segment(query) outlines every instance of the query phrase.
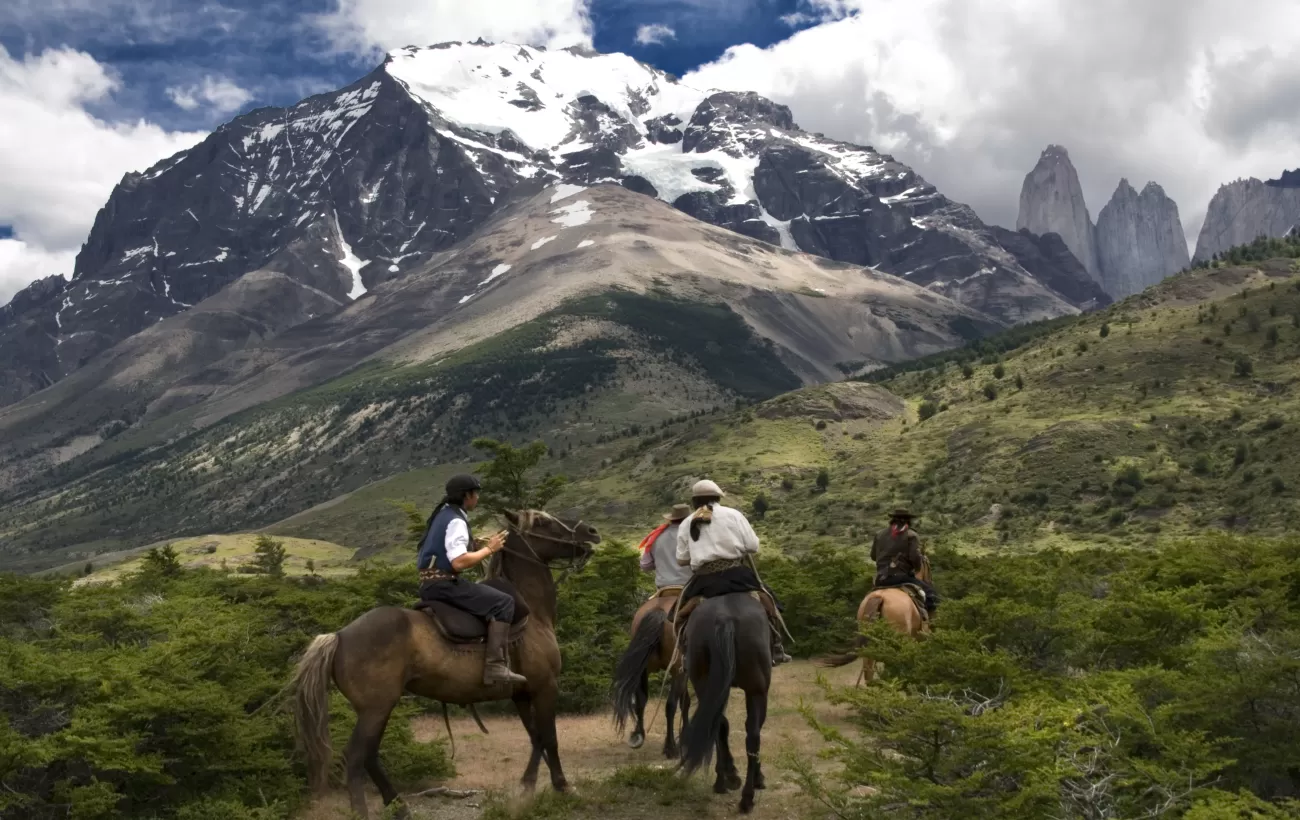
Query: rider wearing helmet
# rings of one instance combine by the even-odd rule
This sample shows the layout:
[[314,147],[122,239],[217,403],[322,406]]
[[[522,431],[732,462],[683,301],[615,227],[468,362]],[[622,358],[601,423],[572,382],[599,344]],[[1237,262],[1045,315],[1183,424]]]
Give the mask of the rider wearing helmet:
[[463,578],[460,573],[477,565],[505,547],[506,533],[500,532],[487,539],[480,548],[470,549],[477,544],[471,537],[467,513],[477,507],[481,484],[475,476],[463,474],[452,477],[446,484],[445,496],[430,516],[427,530],[421,542],[417,562],[421,582],[419,592],[422,599],[447,603],[487,621],[486,655],[483,682],[488,685],[504,682],[515,684],[527,682],[525,678],[509,670],[506,657],[506,642],[515,611],[515,603],[512,596],[498,589]]

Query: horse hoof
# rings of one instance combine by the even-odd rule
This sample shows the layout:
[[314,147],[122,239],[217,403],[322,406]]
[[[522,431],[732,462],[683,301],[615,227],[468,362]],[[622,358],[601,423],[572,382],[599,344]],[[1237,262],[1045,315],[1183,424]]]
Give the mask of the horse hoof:
[[630,748],[635,749],[641,748],[645,739],[643,734],[639,733],[634,733],[629,737],[628,744]]
[[725,781],[718,779],[713,786],[713,792],[716,794],[726,794],[729,790]]
[[766,787],[765,782],[765,778],[760,774],[755,778],[754,787],[757,790],[764,790]]
[[737,775],[729,775],[727,779],[727,787],[730,792],[740,788],[743,784],[742,779]]
[[680,755],[679,749],[675,746],[663,748],[663,757],[670,760],[678,758]]
[[747,814],[751,812],[754,806],[753,795],[742,797],[742,798],[739,804],[739,809],[740,813]]

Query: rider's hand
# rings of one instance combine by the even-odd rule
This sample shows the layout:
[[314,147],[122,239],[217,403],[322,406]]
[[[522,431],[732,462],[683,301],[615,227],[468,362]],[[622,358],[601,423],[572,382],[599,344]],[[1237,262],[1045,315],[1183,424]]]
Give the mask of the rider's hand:
[[500,551],[504,547],[506,538],[506,533],[501,531],[488,538],[486,545],[490,553],[495,553]]

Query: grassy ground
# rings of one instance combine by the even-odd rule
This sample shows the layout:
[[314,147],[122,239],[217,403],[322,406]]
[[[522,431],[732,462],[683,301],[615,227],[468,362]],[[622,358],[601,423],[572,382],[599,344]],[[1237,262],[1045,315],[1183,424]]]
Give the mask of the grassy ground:
[[[234,571],[253,563],[256,532],[224,535],[209,535],[167,542],[178,552],[183,567],[192,569],[204,567],[217,568],[226,567]],[[352,561],[353,549],[326,541],[304,538],[278,538],[286,549],[285,573],[289,575],[308,575],[307,561],[312,561],[315,574],[325,576],[344,574],[356,571]],[[94,570],[74,583],[79,584],[108,582],[139,569],[143,554],[148,547],[115,556],[100,556],[97,561],[87,562]]]
[[[410,803],[415,818],[446,820],[516,817],[592,819],[612,817],[670,820],[704,817],[729,817],[735,814],[739,793],[718,796],[711,793],[712,769],[702,770],[686,783],[673,776],[660,752],[664,736],[664,714],[653,701],[647,709],[646,720],[656,719],[641,750],[633,750],[614,733],[608,713],[560,717],[558,727],[561,761],[578,794],[570,800],[551,793],[544,763],[536,800],[525,798],[516,786],[529,755],[526,735],[515,717],[484,716],[490,734],[480,734],[468,714],[453,715],[452,729],[456,739],[456,778],[440,784],[456,789],[480,790],[484,793],[462,800],[439,797],[413,799]],[[834,684],[852,685],[857,675],[857,666],[836,670],[819,670],[809,662],[799,661],[775,669],[767,723],[763,732],[763,759],[768,788],[757,795],[755,818],[804,818],[820,816],[819,808],[801,793],[782,760],[792,756],[815,757],[824,744],[798,712],[801,703],[814,704],[818,716],[834,725],[843,725],[840,708],[825,703],[816,681],[819,672]],[[340,791],[321,798],[300,815],[303,820],[345,820],[348,816],[346,797]],[[728,712],[732,727],[732,749],[743,757],[744,702],[733,693]],[[418,740],[432,740],[446,736],[440,716],[417,718],[414,728]],[[370,787],[370,803],[373,816],[379,816],[381,801]]]

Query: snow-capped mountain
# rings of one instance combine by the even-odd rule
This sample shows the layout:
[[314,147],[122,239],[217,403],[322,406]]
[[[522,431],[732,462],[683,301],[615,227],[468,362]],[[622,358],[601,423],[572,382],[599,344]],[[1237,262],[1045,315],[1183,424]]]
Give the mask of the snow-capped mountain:
[[[582,186],[611,181],[670,203],[691,216],[770,243],[893,273],[968,305],[1005,324],[1071,313],[1090,302],[1077,297],[1073,269],[1029,272],[1018,242],[1004,244],[965,206],[948,200],[906,166],[870,148],[837,142],[799,130],[787,108],[753,94],[699,91],[624,55],[479,42],[396,49],[378,69],[343,90],[311,97],[292,107],[256,109],[220,127],[199,145],[122,180],[100,213],[77,259],[71,283],[43,282],[14,300],[23,310],[0,314],[0,352],[14,361],[0,373],[0,402],[11,402],[63,378],[102,350],[211,296],[305,236],[327,236],[348,276],[346,295],[354,299],[384,280],[402,275],[466,238],[508,202],[556,182]],[[1035,251],[1034,266],[1050,259]]]

